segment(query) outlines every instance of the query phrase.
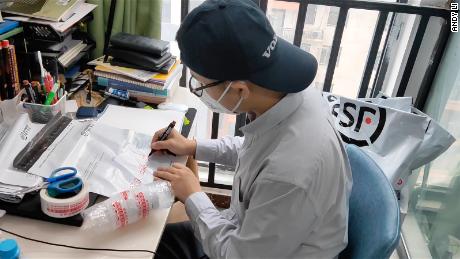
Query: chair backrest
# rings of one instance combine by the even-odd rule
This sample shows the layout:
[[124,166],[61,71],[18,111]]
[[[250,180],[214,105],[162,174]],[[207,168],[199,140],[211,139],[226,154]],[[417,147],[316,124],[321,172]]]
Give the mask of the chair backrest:
[[347,145],[346,149],[348,156],[351,168],[353,180],[353,185],[349,203],[348,245],[345,250],[340,253],[339,258],[357,258],[361,259],[372,258],[389,258],[399,242],[400,231],[399,206],[393,188],[380,168],[371,158],[355,145]]

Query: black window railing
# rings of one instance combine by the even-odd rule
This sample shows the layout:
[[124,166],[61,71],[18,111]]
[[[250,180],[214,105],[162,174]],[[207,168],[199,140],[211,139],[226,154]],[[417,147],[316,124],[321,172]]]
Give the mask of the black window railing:
[[[389,32],[383,46],[383,53],[378,55],[387,22],[390,18],[390,29],[393,24],[395,14],[413,14],[421,17],[415,36],[412,42],[407,60],[403,68],[403,73],[395,95],[404,97],[427,27],[431,17],[441,17],[447,24],[450,16],[450,11],[442,8],[422,6],[415,6],[404,3],[377,2],[360,0],[276,0],[280,2],[294,2],[299,4],[293,44],[300,47],[301,45],[308,8],[312,5],[319,5],[339,8],[338,16],[326,71],[323,87],[323,91],[330,92],[341,44],[348,13],[351,9],[370,10],[379,12],[371,44],[368,52],[363,51],[363,55],[367,54],[367,58],[359,87],[358,98],[374,96],[381,91],[386,69],[383,69],[383,57],[387,48]],[[432,63],[426,71],[427,77],[424,81],[424,86],[420,87],[415,106],[422,109],[435,73],[442,56],[442,52],[449,34],[446,30],[442,30],[438,33],[440,38],[436,47],[438,49],[432,57]],[[231,185],[219,184],[215,182],[216,164],[209,163],[209,173],[207,182],[202,182],[203,186],[227,189],[231,189]],[[211,138],[218,138],[219,114],[213,112]],[[246,122],[245,115],[238,115],[235,126],[235,135],[243,135],[239,129]],[[190,0],[181,0],[182,5],[181,16],[183,20],[189,10]],[[254,0],[266,14],[269,0]],[[181,86],[185,86],[186,73],[185,68],[181,82]],[[377,64],[377,71],[371,84],[372,73]]]

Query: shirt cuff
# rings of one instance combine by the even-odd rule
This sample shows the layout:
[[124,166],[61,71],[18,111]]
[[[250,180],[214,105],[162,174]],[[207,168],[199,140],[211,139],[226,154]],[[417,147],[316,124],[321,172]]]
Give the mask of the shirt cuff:
[[197,147],[196,145],[195,159],[203,161],[214,161],[215,155],[216,157],[217,147],[215,142],[216,140],[214,139],[207,139],[203,140],[196,140]]
[[195,221],[201,213],[203,211],[210,208],[215,209],[215,207],[207,195],[203,192],[197,192],[192,194],[186,199],[185,204],[186,213],[192,221]]

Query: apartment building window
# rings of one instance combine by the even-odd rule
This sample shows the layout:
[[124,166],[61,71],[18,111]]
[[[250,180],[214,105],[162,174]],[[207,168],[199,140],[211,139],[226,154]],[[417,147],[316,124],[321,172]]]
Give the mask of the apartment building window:
[[322,65],[326,65],[328,64],[331,48],[330,46],[324,46],[321,48],[319,64]]
[[324,34],[323,30],[306,30],[303,35],[302,37],[304,41],[313,40],[323,40],[324,36]]
[[[327,20],[327,26],[336,26],[338,20],[339,12],[340,9],[337,7],[330,7],[329,14]],[[347,26],[348,20],[347,18],[345,22],[345,27]]]
[[311,25],[315,24],[317,10],[317,6],[315,5],[308,5],[306,17],[305,22],[305,24]]
[[[327,65],[329,61],[330,56],[331,48],[330,46],[323,46],[321,49],[320,58],[320,62],[319,60],[320,65]],[[337,57],[336,66],[339,66],[341,53],[342,53],[342,47],[340,47],[338,53]]]
[[269,18],[272,26],[275,31],[278,35],[282,35],[282,33],[284,26],[285,13],[286,11],[282,9],[272,9],[270,15],[269,13]]
[[339,12],[339,8],[330,7],[329,15],[327,21],[327,25],[330,26],[336,26],[338,18]]

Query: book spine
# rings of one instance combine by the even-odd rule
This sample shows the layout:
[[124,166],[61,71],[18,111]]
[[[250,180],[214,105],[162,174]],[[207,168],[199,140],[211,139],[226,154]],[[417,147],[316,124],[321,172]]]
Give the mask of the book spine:
[[3,60],[3,54],[1,46],[0,47],[0,100],[6,100],[7,98],[7,89],[5,73],[6,70],[5,67]]
[[142,82],[134,80],[129,79],[122,75],[115,75],[111,73],[96,70],[94,73],[95,76],[99,76],[123,82],[140,86],[145,87],[152,89],[156,89],[161,90],[165,88],[164,86],[164,82],[152,82],[146,81],[148,82]]
[[9,54],[11,70],[12,77],[14,90],[14,96],[16,96],[20,90],[20,81],[19,77],[18,68],[15,50],[15,46],[14,45],[10,45],[8,51],[9,49]]
[[112,79],[104,77],[98,76],[97,79],[98,84],[105,87],[111,87],[116,89],[125,90],[130,90],[137,91],[154,95],[159,96],[167,96],[168,94],[168,90],[166,89],[162,90],[154,89],[137,85]]
[[3,62],[5,69],[5,80],[7,92],[7,99],[15,98],[14,97],[13,82],[11,70],[11,66],[9,54],[9,43],[7,40],[3,40],[5,41],[2,41],[2,48]]

